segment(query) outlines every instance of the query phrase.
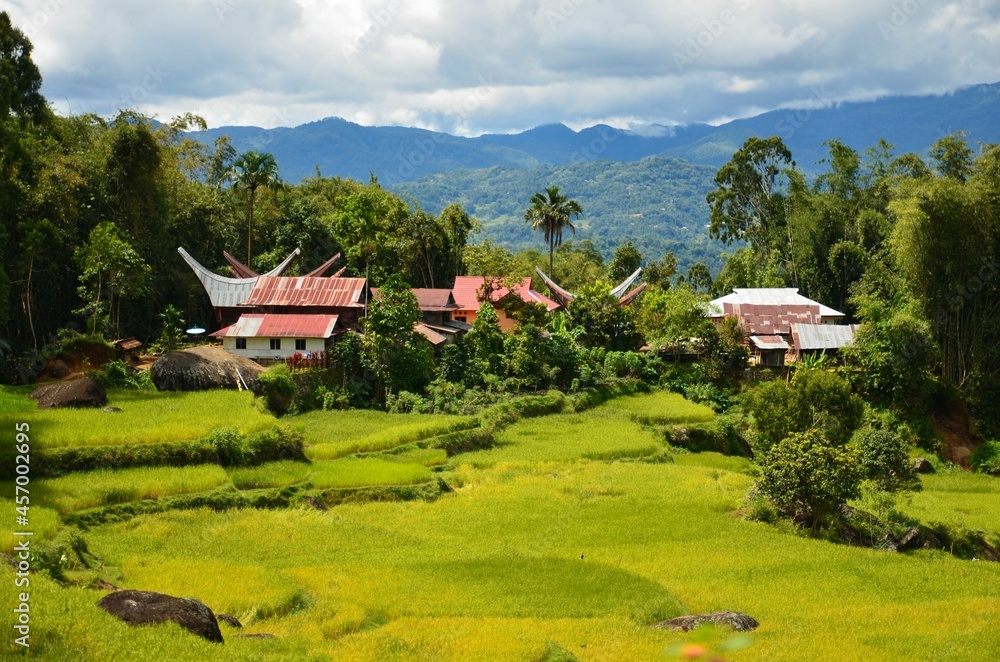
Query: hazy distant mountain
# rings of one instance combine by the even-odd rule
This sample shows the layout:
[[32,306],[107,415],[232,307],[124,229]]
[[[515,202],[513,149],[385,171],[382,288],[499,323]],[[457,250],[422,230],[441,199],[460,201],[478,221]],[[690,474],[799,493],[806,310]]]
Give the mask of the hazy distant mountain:
[[[253,149],[271,152],[278,162],[283,177],[291,182],[315,174],[317,166],[323,175],[337,175],[364,180],[373,172],[385,183],[394,184],[449,170],[487,168],[495,166],[530,167],[546,164],[560,165],[597,159],[634,161],[650,156],[671,156],[718,168],[751,135],[780,135],[791,149],[798,165],[809,173],[819,170],[817,163],[826,154],[820,143],[835,137],[860,151],[884,137],[900,151],[923,153],[940,137],[958,129],[967,130],[970,143],[1000,142],[1000,84],[972,86],[944,96],[890,97],[871,102],[849,103],[813,110],[779,110],[717,126],[700,124],[681,127],[650,126],[641,131],[625,131],[600,125],[576,132],[561,124],[542,126],[517,134],[464,138],[419,129],[396,127],[364,127],[335,117],[292,128],[221,127],[194,135],[209,143],[222,134],[230,135],[238,152]],[[817,105],[824,103],[822,91],[815,93]]]

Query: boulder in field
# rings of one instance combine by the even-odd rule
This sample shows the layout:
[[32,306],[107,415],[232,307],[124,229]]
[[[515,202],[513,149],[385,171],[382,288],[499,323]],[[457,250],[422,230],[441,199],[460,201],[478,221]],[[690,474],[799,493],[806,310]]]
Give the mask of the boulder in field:
[[163,355],[150,367],[150,376],[157,389],[163,391],[196,391],[216,389],[248,389],[256,393],[260,391],[258,376],[265,369],[250,359],[232,354],[219,347],[207,346],[201,346]]
[[759,622],[751,616],[737,612],[713,612],[715,613],[684,616],[671,619],[654,624],[653,628],[688,631],[706,623],[728,626],[737,631],[751,631],[759,627]]
[[242,623],[235,617],[228,614],[221,613],[217,615],[218,621],[223,622],[230,626],[238,629],[243,627]]
[[104,597],[96,604],[100,608],[132,626],[173,622],[194,634],[215,643],[225,643],[212,609],[197,600],[174,597],[161,593],[133,590],[119,590]]
[[87,378],[43,385],[34,390],[28,397],[37,401],[39,409],[70,407],[78,408],[91,407],[104,407],[107,403],[107,395],[104,387],[97,379]]
[[913,459],[913,468],[916,473],[921,474],[930,474],[935,472],[934,466],[926,458],[921,457]]

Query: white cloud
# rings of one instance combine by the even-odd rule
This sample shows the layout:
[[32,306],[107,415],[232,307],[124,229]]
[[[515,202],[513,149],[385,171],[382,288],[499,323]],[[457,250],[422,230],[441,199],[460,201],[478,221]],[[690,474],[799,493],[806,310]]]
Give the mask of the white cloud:
[[125,104],[166,118],[187,111],[201,112],[211,124],[291,125],[335,115],[366,124],[402,124],[469,134],[515,130],[558,121],[577,127],[600,121],[625,128],[716,120],[774,108],[819,105],[889,94],[944,92],[966,84],[1000,81],[1000,0],[873,2],[866,0],[639,0],[487,0],[479,4],[461,0],[165,0],[149,5],[119,0],[0,0],[0,5],[31,38],[45,81],[43,92],[61,111],[111,113]]

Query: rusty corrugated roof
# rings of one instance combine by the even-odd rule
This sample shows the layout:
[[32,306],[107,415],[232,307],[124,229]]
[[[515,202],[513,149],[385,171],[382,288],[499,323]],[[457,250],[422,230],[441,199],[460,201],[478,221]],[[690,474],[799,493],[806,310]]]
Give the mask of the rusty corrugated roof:
[[245,338],[256,337],[283,338],[328,338],[332,336],[339,319],[339,315],[311,314],[243,314],[236,323],[211,334],[212,337],[241,337]]
[[271,277],[261,276],[257,281],[244,305],[249,306],[359,308],[364,306],[365,279],[361,278],[284,277]]
[[772,335],[777,334],[786,335],[791,333],[791,325],[795,323],[818,324],[822,322],[819,305],[779,305],[757,304],[740,304],[724,303],[721,308],[726,316],[732,316],[737,318],[744,333],[751,335]]
[[787,350],[791,348],[781,336],[773,335],[765,335],[763,336],[753,335],[750,339],[754,346],[762,350]]

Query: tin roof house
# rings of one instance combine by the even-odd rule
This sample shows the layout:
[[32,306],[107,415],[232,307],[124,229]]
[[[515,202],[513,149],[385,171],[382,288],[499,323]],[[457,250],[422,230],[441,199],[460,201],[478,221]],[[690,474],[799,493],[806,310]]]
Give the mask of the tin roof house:
[[791,358],[800,358],[803,352],[835,351],[853,341],[855,326],[838,324],[845,317],[843,313],[799,294],[797,288],[737,288],[731,293],[710,302],[707,315],[719,326],[725,318],[732,317],[737,319],[745,336],[747,345],[760,364],[775,367],[783,366],[787,355]]

